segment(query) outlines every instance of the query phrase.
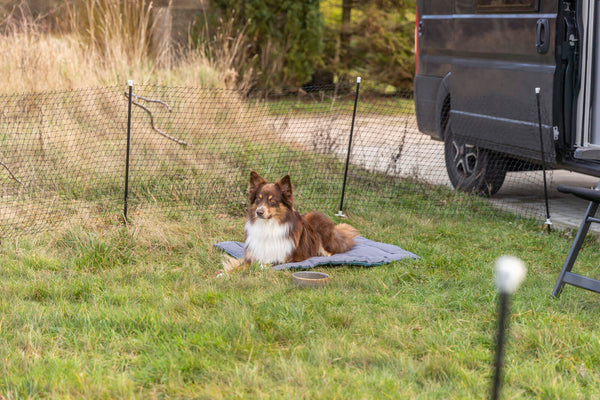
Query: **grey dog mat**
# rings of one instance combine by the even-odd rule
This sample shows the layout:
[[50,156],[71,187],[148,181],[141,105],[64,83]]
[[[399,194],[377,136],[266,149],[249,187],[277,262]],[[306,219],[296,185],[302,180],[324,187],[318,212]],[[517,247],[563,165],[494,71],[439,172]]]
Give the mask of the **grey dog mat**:
[[[406,258],[419,259],[420,257],[395,245],[377,242],[361,237],[355,238],[356,244],[348,251],[344,253],[335,254],[329,257],[322,256],[310,258],[300,262],[280,264],[272,267],[276,270],[295,269],[309,269],[319,265],[346,265],[373,266],[385,264]],[[230,255],[236,258],[241,258],[244,254],[244,243],[233,241],[227,241],[215,244],[215,246],[223,250]]]

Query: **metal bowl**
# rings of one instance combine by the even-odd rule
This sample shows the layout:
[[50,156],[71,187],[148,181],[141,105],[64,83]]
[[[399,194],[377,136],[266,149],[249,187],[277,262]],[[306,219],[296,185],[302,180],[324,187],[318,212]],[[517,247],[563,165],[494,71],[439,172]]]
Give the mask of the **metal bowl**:
[[328,282],[329,278],[328,274],[322,272],[310,271],[300,271],[292,274],[292,278],[294,282],[299,287],[303,288],[307,288],[312,287],[312,288],[325,286]]

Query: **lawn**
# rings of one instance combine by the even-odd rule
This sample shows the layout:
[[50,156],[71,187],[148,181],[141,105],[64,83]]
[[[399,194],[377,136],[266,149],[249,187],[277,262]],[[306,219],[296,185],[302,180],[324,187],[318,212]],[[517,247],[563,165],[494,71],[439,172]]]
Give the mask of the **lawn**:
[[[526,280],[512,301],[503,390],[503,398],[594,398],[600,394],[599,295],[567,286],[559,301],[549,296],[571,241],[571,231],[546,234],[538,223],[508,214],[463,210],[462,215],[446,216],[441,208],[424,213],[386,202],[349,212],[347,220],[370,239],[396,244],[423,257],[371,268],[346,267],[318,268],[332,275],[328,286],[321,289],[298,289],[291,283],[291,272],[255,269],[223,278],[215,277],[223,254],[212,245],[222,240],[243,240],[243,217],[240,212],[149,210],[139,207],[131,211],[131,223],[126,227],[107,219],[76,226],[59,227],[51,232],[2,241],[0,260],[0,391],[2,399],[138,398],[143,399],[198,398],[364,399],[399,398],[447,399],[488,398],[491,385],[496,319],[497,295],[493,286],[493,262],[500,254],[520,256],[529,268]],[[575,270],[590,276],[598,275],[598,243],[591,239],[586,241]],[[322,204],[314,206],[333,215],[333,206]]]
[[[269,112],[275,115],[299,114],[305,116],[329,111],[333,109],[342,114],[352,114],[355,101],[355,89],[341,92],[330,91],[319,91],[297,94],[272,94],[270,99],[266,103]],[[414,116],[414,103],[411,93],[402,93],[392,96],[375,95],[371,93],[359,94],[359,100],[357,106],[360,115],[399,116]],[[263,92],[256,95],[260,99]]]

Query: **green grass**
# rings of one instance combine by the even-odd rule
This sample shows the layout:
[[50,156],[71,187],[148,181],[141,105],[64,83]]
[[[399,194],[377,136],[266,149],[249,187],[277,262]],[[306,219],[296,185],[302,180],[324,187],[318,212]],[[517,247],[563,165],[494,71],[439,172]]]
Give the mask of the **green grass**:
[[[333,110],[340,114],[352,114],[354,107],[354,93],[350,96],[347,94],[338,98],[330,97],[332,93],[328,93],[328,96],[319,101],[319,94],[313,94],[307,98],[303,97],[279,98],[273,101],[267,101],[266,104],[270,113],[276,115],[287,115],[291,113],[294,115],[308,115],[322,113],[327,113]],[[357,105],[357,115],[372,115],[395,116],[405,117],[410,116],[414,116],[414,102],[412,98],[405,98],[397,96],[386,97],[368,96],[359,97],[359,101]]]
[[[76,225],[41,235],[2,241],[0,260],[0,391],[5,399],[69,398],[258,398],[375,399],[388,398],[445,399],[488,398],[492,373],[497,297],[493,287],[493,261],[503,253],[522,257],[528,268],[528,277],[512,302],[503,394],[505,398],[596,398],[600,391],[600,343],[597,295],[568,286],[559,301],[549,296],[571,241],[570,232],[545,234],[537,223],[500,213],[494,215],[468,212],[448,219],[441,214],[419,215],[383,202],[350,214],[348,221],[371,239],[396,244],[423,257],[418,261],[404,261],[371,268],[340,267],[319,269],[332,275],[327,288],[303,291],[293,286],[290,272],[255,269],[223,278],[215,277],[222,255],[213,245],[221,240],[243,240],[243,218],[209,211],[190,212],[134,210],[129,228],[108,221],[93,229]],[[592,239],[586,241],[575,270],[591,276],[598,275],[598,244]],[[321,209],[335,208],[323,203]]]

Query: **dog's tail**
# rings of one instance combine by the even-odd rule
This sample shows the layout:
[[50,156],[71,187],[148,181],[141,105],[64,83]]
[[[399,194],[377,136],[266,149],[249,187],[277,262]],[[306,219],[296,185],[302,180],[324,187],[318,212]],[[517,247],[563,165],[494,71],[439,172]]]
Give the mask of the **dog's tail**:
[[347,224],[343,223],[335,226],[334,229],[332,240],[330,244],[333,247],[329,251],[333,253],[342,253],[347,251],[351,249],[355,244],[354,238],[359,235],[357,229]]

